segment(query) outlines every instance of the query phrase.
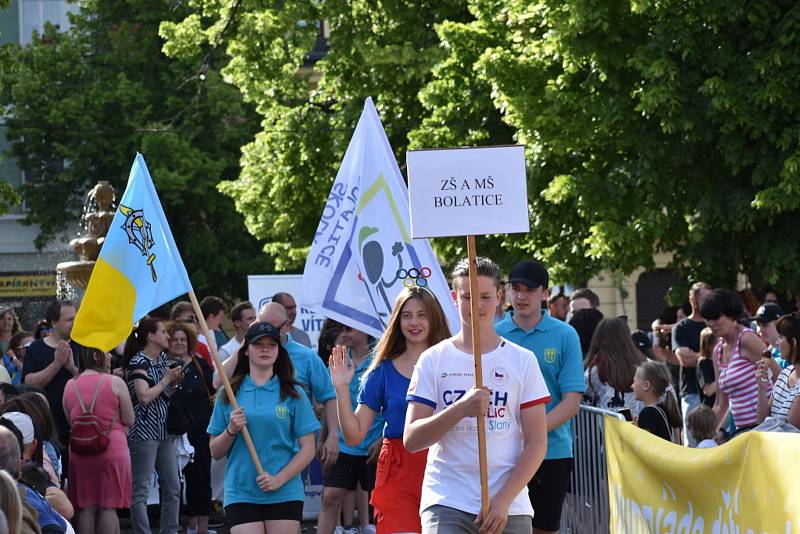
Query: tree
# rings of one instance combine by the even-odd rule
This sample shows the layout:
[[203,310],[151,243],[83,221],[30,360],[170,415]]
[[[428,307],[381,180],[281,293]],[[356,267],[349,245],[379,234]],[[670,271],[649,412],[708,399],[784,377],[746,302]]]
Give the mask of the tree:
[[84,2],[69,31],[62,33],[50,26],[26,48],[16,49],[14,61],[0,67],[0,101],[12,112],[6,120],[13,153],[29,180],[22,191],[28,207],[25,222],[40,224],[39,246],[80,216],[85,193],[97,180],[109,180],[122,195],[136,150],[144,154],[196,293],[240,297],[245,294],[245,274],[270,270],[272,260],[264,254],[257,240],[248,234],[231,200],[216,190],[218,182],[238,176],[240,148],[255,133],[258,124],[252,107],[243,103],[239,90],[224,82],[217,70],[226,58],[205,58],[199,55],[180,60],[164,57],[157,27],[162,20],[179,19],[185,15],[182,5],[162,0],[100,0]]
[[[222,184],[221,189],[236,200],[237,209],[244,214],[250,232],[266,241],[280,268],[301,269],[340,162],[367,97],[372,95],[398,160],[403,161],[408,142],[408,132],[419,124],[424,112],[417,93],[432,77],[431,69],[445,55],[435,31],[436,24],[446,20],[465,20],[469,18],[464,0],[376,2],[364,0],[333,0],[322,2],[290,0],[270,8],[255,2],[235,2],[231,8],[213,0],[196,1],[194,13],[178,23],[165,22],[161,28],[167,54],[182,58],[199,47],[224,50],[232,59],[222,71],[224,76],[238,86],[247,101],[253,104],[262,118],[262,129],[243,149],[241,176]],[[319,19],[329,25],[326,55],[308,69],[308,55],[319,35]]]
[[[21,199],[16,191],[9,183],[2,181],[0,184],[0,215],[8,213],[13,206],[18,205]],[[6,64],[11,60],[8,47],[6,46],[0,46],[0,64]],[[0,0],[0,9],[8,8],[9,0]],[[2,86],[0,86],[0,91],[2,91]]]
[[[480,247],[506,264],[526,254],[545,260],[557,280],[582,281],[604,269],[625,274],[641,266],[652,267],[655,251],[674,252],[673,267],[684,277],[732,287],[738,273],[746,273],[753,284],[800,289],[797,213],[800,202],[796,84],[798,78],[797,25],[800,8],[789,2],[649,1],[622,3],[605,0],[472,0],[417,4],[354,1],[282,2],[279,9],[241,1],[228,8],[213,0],[198,0],[193,14],[178,23],[162,24],[168,52],[180,57],[199,46],[223,48],[232,59],[223,72],[262,115],[262,129],[243,151],[241,176],[222,185],[223,190],[234,197],[253,234],[271,241],[270,251],[282,253],[286,266],[300,266],[323,202],[365,96],[373,95],[399,160],[406,148],[520,142],[527,145],[531,234],[491,238]],[[302,68],[317,32],[307,21],[324,19],[331,24],[327,55],[313,67],[320,80],[313,87]],[[446,262],[463,253],[458,242],[435,243]]]
[[[611,2],[603,0],[543,1],[538,2],[477,0],[470,3],[476,20],[443,26],[450,41],[450,58],[477,57],[471,67],[490,88],[494,105],[528,148],[530,198],[533,230],[526,243],[565,279],[582,280],[602,269],[627,273],[640,266],[651,267],[654,251],[674,251],[673,266],[686,276],[732,287],[738,273],[746,273],[757,288],[765,284],[794,289],[800,288],[797,215],[800,204],[800,178],[798,166],[797,29],[800,7],[784,2]],[[454,79],[432,81],[429,91]],[[453,113],[441,117],[441,123],[451,120]]]

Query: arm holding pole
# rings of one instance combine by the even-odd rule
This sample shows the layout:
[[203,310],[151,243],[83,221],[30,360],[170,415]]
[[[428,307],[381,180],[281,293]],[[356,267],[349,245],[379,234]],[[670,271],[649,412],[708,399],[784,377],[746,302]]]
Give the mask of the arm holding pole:
[[[226,394],[233,410],[240,409],[231,389],[229,381],[219,357],[216,346],[211,335],[197,299],[192,290],[188,294],[195,313],[199,321],[202,333],[209,342],[209,347]],[[242,426],[241,431],[252,460],[259,475],[266,474],[262,466],[246,425]],[[216,437],[219,439],[227,439],[229,436],[223,437],[226,433]]]

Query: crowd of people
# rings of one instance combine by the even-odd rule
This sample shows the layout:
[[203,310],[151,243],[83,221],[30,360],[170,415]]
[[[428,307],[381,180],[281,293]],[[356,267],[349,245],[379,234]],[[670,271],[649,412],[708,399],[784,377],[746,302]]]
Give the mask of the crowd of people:
[[[0,533],[118,533],[120,510],[128,510],[134,533],[151,533],[148,505],[154,495],[160,505],[159,532],[213,533],[214,485],[221,484],[225,524],[234,533],[297,533],[303,515],[305,470],[316,457],[323,469],[323,490],[317,530],[321,534],[437,532],[557,532],[573,466],[572,420],[582,403],[615,412],[662,439],[689,447],[710,448],[754,428],[769,419],[800,427],[798,352],[800,312],[785,314],[772,294],[759,306],[735,291],[694,283],[686,305],[666,309],[648,331],[631,331],[626,317],[604,317],[597,294],[585,287],[568,294],[551,288],[547,269],[536,261],[519,261],[504,277],[493,260],[477,258],[477,295],[471,295],[466,260],[455,266],[450,280],[461,323],[459,332],[451,333],[440,303],[426,287],[405,287],[398,295],[380,339],[328,318],[323,325],[315,352],[307,335],[294,326],[298,306],[291,294],[280,292],[258,310],[246,300],[230,307],[218,297],[206,297],[199,305],[210,336],[200,334],[194,308],[187,301],[156,310],[138,322],[129,339],[109,353],[77,344],[70,335],[77,308],[65,299],[51,303],[44,319],[25,332],[12,309],[0,310]],[[477,434],[479,417],[486,431],[489,508],[482,512]],[[480,343],[484,388],[476,388],[472,338]],[[224,364],[218,372],[210,355],[216,346]],[[473,329],[471,301],[475,300],[479,316]],[[230,313],[231,337],[222,329]]]

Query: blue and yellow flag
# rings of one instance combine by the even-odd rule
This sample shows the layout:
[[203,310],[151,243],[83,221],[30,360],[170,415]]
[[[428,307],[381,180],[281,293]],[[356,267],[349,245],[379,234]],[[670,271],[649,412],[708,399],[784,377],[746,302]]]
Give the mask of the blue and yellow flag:
[[104,242],[74,323],[72,338],[80,344],[107,351],[118,345],[127,338],[136,322],[152,310],[176,297],[191,291],[191,284],[171,232],[143,157],[137,153],[126,188]]

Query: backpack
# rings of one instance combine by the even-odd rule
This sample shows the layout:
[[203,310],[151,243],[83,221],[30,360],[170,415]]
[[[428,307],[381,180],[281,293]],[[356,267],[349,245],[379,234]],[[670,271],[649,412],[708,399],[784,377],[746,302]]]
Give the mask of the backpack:
[[95,405],[98,393],[105,377],[101,377],[94,392],[88,411],[78,389],[76,379],[72,382],[82,413],[72,419],[72,427],[69,439],[70,450],[81,455],[93,455],[100,454],[106,451],[110,442],[109,434],[117,418],[118,411],[107,430],[102,429],[99,418],[94,413]]

